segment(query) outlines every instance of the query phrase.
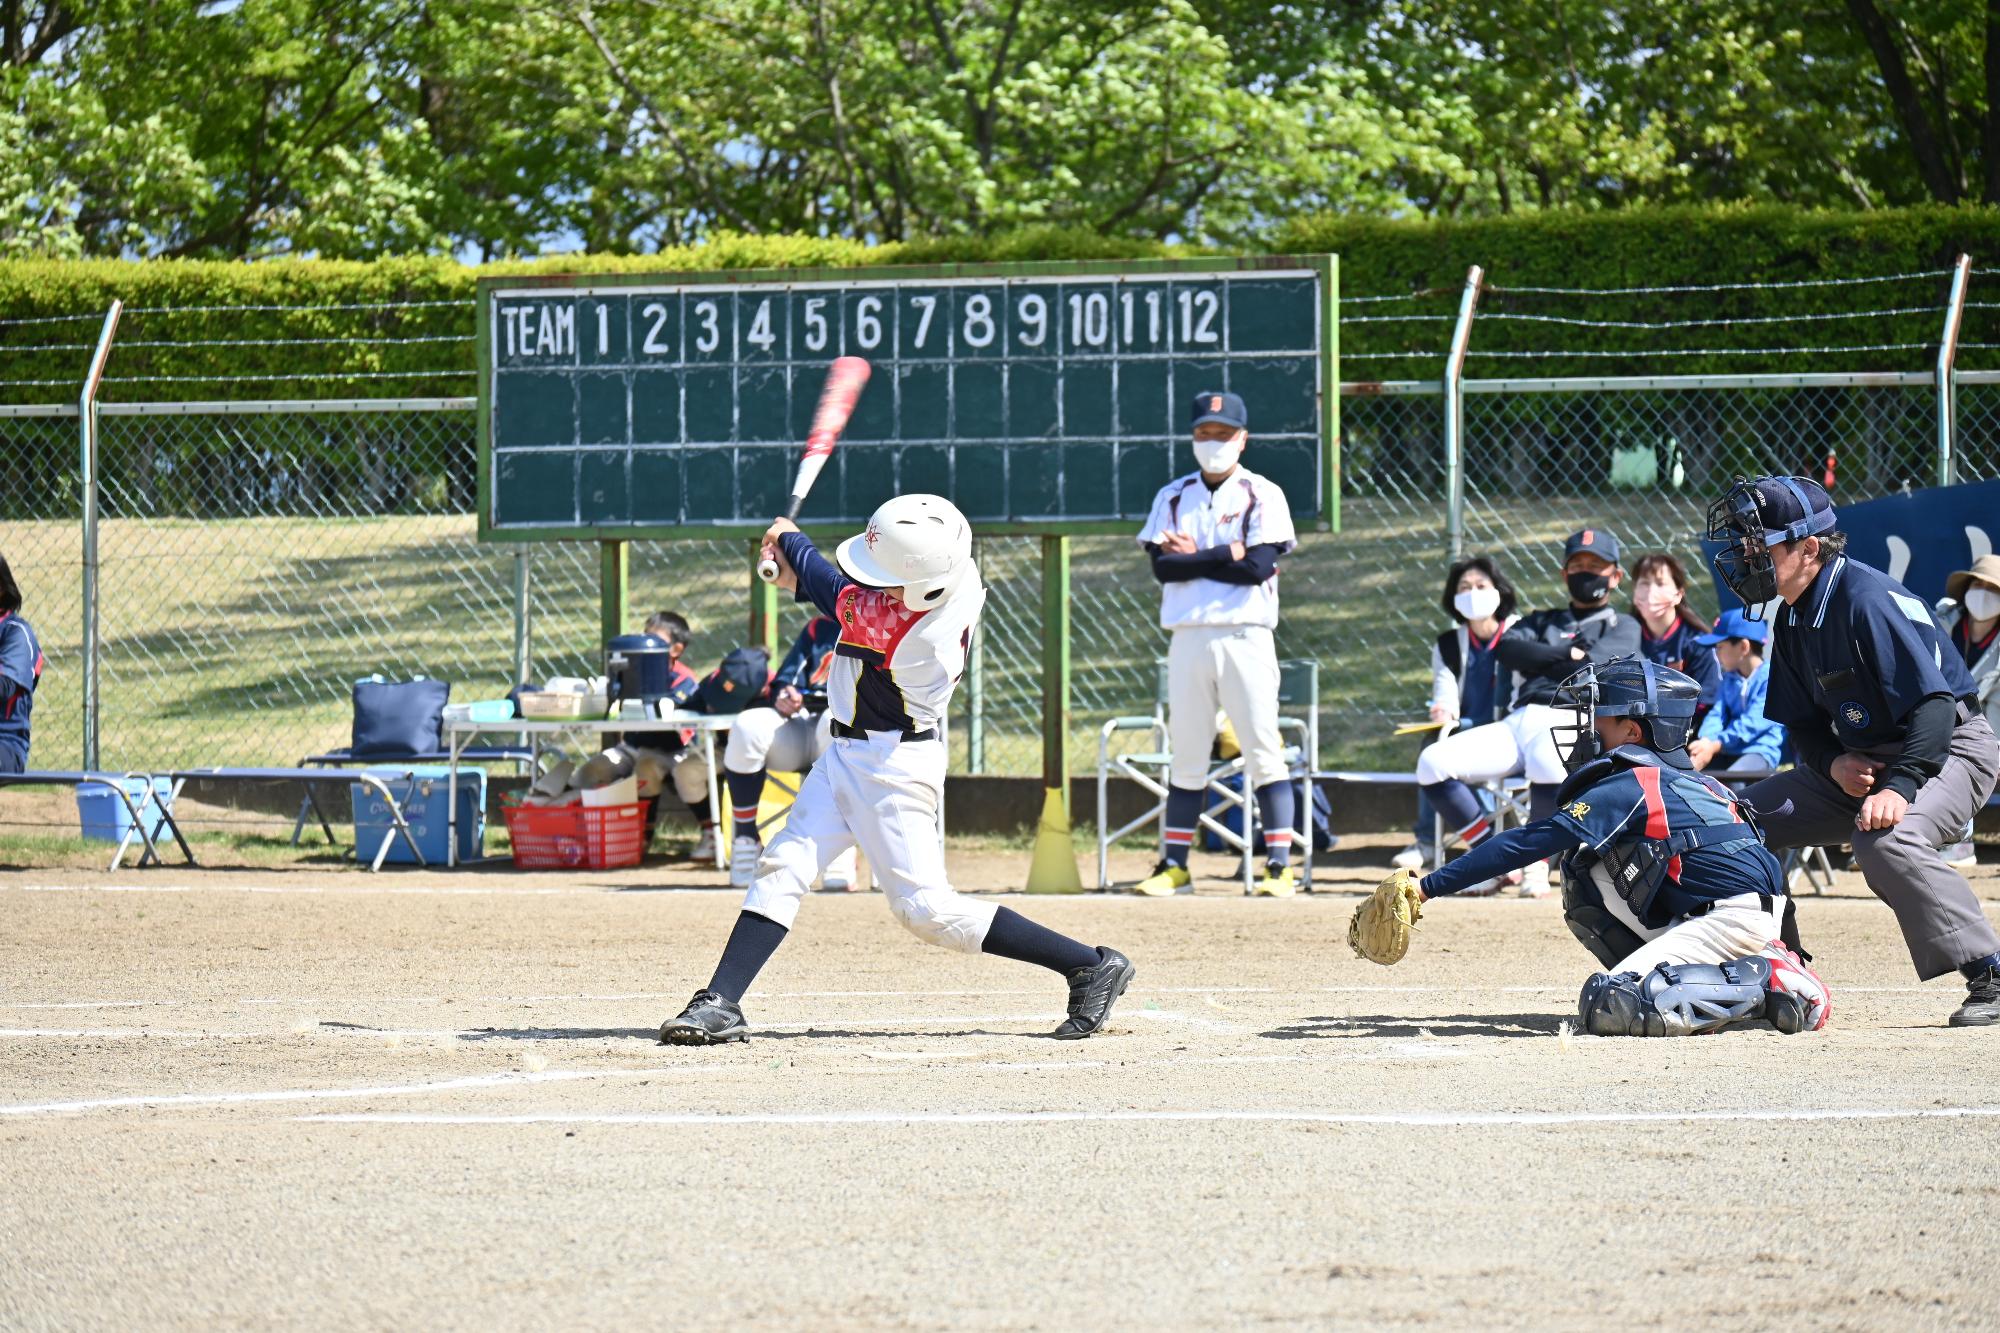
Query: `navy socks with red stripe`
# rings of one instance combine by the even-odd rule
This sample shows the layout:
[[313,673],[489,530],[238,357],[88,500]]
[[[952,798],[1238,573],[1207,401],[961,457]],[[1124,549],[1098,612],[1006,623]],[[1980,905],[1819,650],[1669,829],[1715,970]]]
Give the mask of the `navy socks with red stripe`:
[[733,837],[758,838],[757,815],[766,775],[763,768],[751,773],[741,773],[725,770],[725,776],[729,799],[732,807]]
[[1167,861],[1183,868],[1187,866],[1193,833],[1201,810],[1203,792],[1169,786],[1165,809],[1164,857]]
[[1421,789],[1441,818],[1445,829],[1454,833],[1469,847],[1476,845],[1491,834],[1491,823],[1472,788],[1465,783],[1454,778],[1424,785]]
[[1293,837],[1296,801],[1292,780],[1284,779],[1258,787],[1255,793],[1268,862],[1281,866],[1288,865]]

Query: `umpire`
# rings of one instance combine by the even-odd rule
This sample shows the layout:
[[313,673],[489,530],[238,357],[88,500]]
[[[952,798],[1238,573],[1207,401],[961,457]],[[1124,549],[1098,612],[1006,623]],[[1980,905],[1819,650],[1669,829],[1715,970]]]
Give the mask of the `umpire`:
[[1765,716],[1785,725],[1800,757],[1797,766],[1747,790],[1773,849],[1851,842],[1866,883],[1895,912],[1917,971],[1925,981],[1957,968],[1968,980],[1969,997],[1948,1021],[1955,1027],[2000,1023],[2000,940],[1965,879],[1941,857],[1993,790],[2000,756],[1993,730],[1976,708],[1974,682],[1922,601],[1888,575],[1844,555],[1846,540],[1827,492],[1807,477],[1763,477],[1736,483],[1708,512],[1708,538],[1724,545],[1714,558],[1716,572],[1753,614],[1775,598],[1772,664]]

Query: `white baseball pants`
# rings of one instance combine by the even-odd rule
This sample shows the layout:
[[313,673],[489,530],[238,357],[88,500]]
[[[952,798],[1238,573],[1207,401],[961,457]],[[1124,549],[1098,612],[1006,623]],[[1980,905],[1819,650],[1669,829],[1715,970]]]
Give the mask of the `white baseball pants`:
[[938,741],[900,742],[897,733],[872,733],[866,741],[837,736],[805,778],[782,831],[765,848],[742,907],[790,929],[803,896],[835,857],[859,845],[897,921],[927,942],[968,953],[979,953],[998,907],[992,902],[959,894],[948,886],[939,819],[947,758],[945,745]]
[[750,774],[766,769],[801,774],[815,762],[830,742],[831,711],[823,711],[816,720],[802,712],[784,718],[775,709],[761,706],[739,712],[729,732],[722,763],[727,772]]
[[1288,777],[1278,722],[1280,676],[1271,629],[1252,626],[1192,626],[1173,629],[1168,655],[1168,722],[1171,785],[1184,790],[1203,790],[1215,737],[1218,706],[1227,717],[1241,744],[1251,790]]
[[1761,953],[1773,941],[1781,937],[1786,898],[1773,896],[1768,910],[1758,894],[1747,894],[1722,901],[1704,916],[1682,919],[1607,971],[1611,973],[1634,972],[1643,977],[1659,964],[1720,964]]
[[1473,785],[1525,773],[1531,783],[1560,783],[1567,776],[1550,731],[1566,714],[1547,705],[1524,704],[1498,722],[1456,732],[1421,750],[1416,771],[1417,783],[1424,785],[1454,779]]

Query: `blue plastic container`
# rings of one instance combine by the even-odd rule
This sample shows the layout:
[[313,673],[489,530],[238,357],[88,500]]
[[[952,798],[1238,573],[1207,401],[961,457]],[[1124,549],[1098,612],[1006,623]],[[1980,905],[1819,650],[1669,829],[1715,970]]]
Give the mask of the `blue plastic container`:
[[[447,802],[449,767],[431,766],[379,772],[396,799],[427,864],[437,866],[447,864],[449,831]],[[408,845],[395,831],[387,807],[379,794],[361,783],[350,785],[356,852],[361,863],[372,863],[384,837],[391,840],[383,863],[416,864]],[[458,777],[458,860],[474,860],[483,854],[486,801],[484,770],[461,767]]]
[[[120,843],[132,829],[132,820],[125,803],[108,783],[79,784],[75,791],[83,838]],[[171,808],[170,795],[173,784],[169,777],[152,778],[155,804],[146,808],[144,814],[150,833],[155,840],[168,835],[162,812]],[[147,782],[145,778],[130,778],[121,781],[135,806],[144,798]]]

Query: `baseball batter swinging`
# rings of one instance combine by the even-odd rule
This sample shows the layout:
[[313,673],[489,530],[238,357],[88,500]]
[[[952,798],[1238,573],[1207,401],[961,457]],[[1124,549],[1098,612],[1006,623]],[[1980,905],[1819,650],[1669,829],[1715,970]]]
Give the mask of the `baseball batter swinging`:
[[1154,575],[1162,585],[1161,626],[1170,632],[1168,717],[1171,758],[1162,860],[1135,890],[1151,897],[1190,891],[1189,851],[1203,801],[1219,703],[1239,738],[1265,841],[1268,859],[1253,891],[1280,898],[1296,891],[1290,859],[1295,799],[1284,758],[1278,720],[1280,676],[1273,635],[1278,619],[1278,559],[1297,545],[1286,496],[1277,484],[1244,468],[1239,461],[1247,441],[1247,408],[1234,393],[1206,391],[1195,396],[1192,412],[1193,452],[1199,469],[1161,488],[1138,540],[1150,555]]
[[840,544],[829,563],[791,521],[779,518],[765,534],[764,557],[777,561],[777,584],[816,604],[841,627],[827,689],[831,744],[806,776],[782,831],[763,852],[740,915],[709,984],[660,1029],[662,1042],[701,1046],[747,1039],[749,1028],[739,1005],[749,986],[790,930],[804,894],[830,861],[858,844],[869,861],[896,918],[923,941],[964,952],[993,954],[1044,966],[1065,976],[1069,986],[1068,1016],[1052,1035],[1060,1039],[1079,1039],[1100,1030],[1135,969],[1118,950],[1086,946],[986,900],[962,896],[949,886],[938,819],[947,762],[939,730],[986,596],[971,555],[971,532],[963,515],[942,497],[914,493],[889,500],[876,510],[863,533]]

